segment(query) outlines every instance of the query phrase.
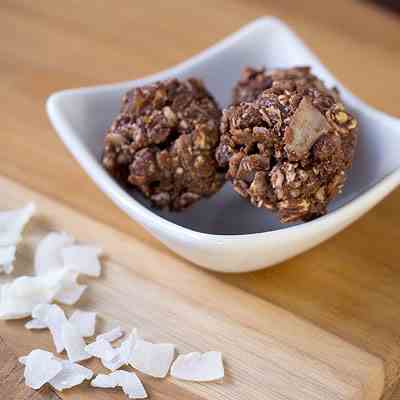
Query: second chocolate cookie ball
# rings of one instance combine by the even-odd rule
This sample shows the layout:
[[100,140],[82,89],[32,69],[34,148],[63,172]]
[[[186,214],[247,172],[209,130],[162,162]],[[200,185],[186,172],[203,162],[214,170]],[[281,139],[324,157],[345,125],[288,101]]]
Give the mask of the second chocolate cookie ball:
[[[242,79],[234,91],[234,101],[239,103],[224,110],[221,125],[221,141],[216,154],[220,166],[226,169],[228,178],[232,180],[235,191],[252,202],[256,206],[278,211],[282,222],[312,219],[326,213],[327,204],[342,190],[345,180],[345,171],[351,166],[357,139],[357,121],[343,105],[336,90],[329,89],[305,67],[282,70],[275,70],[269,73],[261,70],[254,74],[247,74],[249,79]],[[259,95],[260,85],[269,87]]]

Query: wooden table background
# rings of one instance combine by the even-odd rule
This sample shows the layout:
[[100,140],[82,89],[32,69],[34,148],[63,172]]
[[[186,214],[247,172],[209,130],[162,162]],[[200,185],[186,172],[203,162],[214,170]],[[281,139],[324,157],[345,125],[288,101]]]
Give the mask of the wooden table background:
[[[332,2],[315,1],[257,0],[148,1],[17,1],[2,0],[0,4],[0,122],[0,173],[58,200],[84,213],[131,235],[162,252],[168,251],[114,206],[92,183],[57,138],[49,124],[44,108],[45,99],[51,92],[66,88],[134,79],[169,67],[195,54],[258,16],[274,14],[290,24],[330,69],[349,89],[372,105],[391,114],[400,116],[400,18],[368,3],[339,0]],[[394,387],[400,368],[394,361],[400,354],[400,292],[399,288],[400,274],[400,190],[397,190],[367,215],[342,233],[322,245],[275,268],[242,275],[215,274],[218,278],[289,310],[386,360],[390,385]]]

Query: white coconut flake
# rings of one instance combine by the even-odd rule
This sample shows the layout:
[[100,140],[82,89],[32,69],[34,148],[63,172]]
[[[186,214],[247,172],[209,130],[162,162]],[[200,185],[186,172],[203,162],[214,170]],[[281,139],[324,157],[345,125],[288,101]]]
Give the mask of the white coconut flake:
[[38,319],[34,319],[27,321],[24,325],[26,329],[33,330],[39,330],[46,329],[48,328],[47,324],[44,323]]
[[78,310],[73,312],[73,313],[69,319],[70,322],[77,326],[80,333],[83,337],[89,337],[93,336],[95,332],[96,320],[96,312],[90,312]]
[[51,232],[39,242],[36,250],[34,264],[35,273],[39,276],[49,274],[47,273],[62,269],[64,267],[61,252],[63,248],[72,245],[74,241],[73,237],[63,232]]
[[41,304],[50,303],[54,298],[56,294],[60,289],[62,283],[43,277],[37,277],[21,276],[9,283],[7,283],[2,286],[0,303],[0,319],[13,319],[24,318],[31,315],[33,309],[36,305]]
[[171,376],[181,380],[203,382],[218,380],[224,378],[224,369],[221,352],[211,351],[204,353],[194,352],[183,355],[179,355],[172,365],[171,370]]
[[73,246],[64,247],[61,251],[64,266],[82,274],[83,274],[95,277],[99,277],[101,272],[101,265],[99,261],[99,257],[102,253],[101,249],[95,246],[83,245],[71,245]]
[[57,359],[62,365],[62,370],[53,378],[49,382],[50,385],[57,390],[60,391],[71,388],[80,384],[85,380],[90,380],[93,376],[93,372],[89,369],[80,365],[67,360],[63,360]]
[[85,349],[86,344],[83,338],[80,334],[78,328],[70,322],[67,321],[62,324],[62,340],[64,344],[68,357],[71,362],[77,362],[85,360],[91,358],[91,355],[86,352]]
[[24,207],[19,209],[0,212],[0,246],[13,246],[17,244],[21,239],[21,234],[24,227],[33,215],[35,211],[35,207],[34,203],[29,203]]
[[26,365],[27,360],[28,356],[22,356],[18,358],[19,363],[23,364],[21,365]]
[[129,361],[130,365],[141,372],[157,378],[163,378],[167,375],[175,353],[175,345],[167,343],[154,344],[139,338],[137,338],[133,351],[133,353]]
[[18,361],[26,367],[24,373],[26,384],[34,389],[40,389],[44,384],[48,383],[57,390],[61,391],[70,388],[79,384],[86,380],[90,380],[93,376],[93,372],[89,369],[67,360],[63,360],[55,357],[52,353],[38,349],[32,351],[28,356],[20,357]]
[[124,365],[127,364],[132,356],[135,344],[138,337],[136,329],[133,329],[131,333],[126,340],[123,341],[120,346],[115,349],[117,353],[116,357],[110,361],[107,361],[103,359],[101,360],[104,367],[112,371],[116,371]]
[[62,363],[56,359],[55,359],[53,354],[39,349],[35,349],[24,359],[25,367],[24,376],[26,385],[34,389],[40,389],[43,385],[47,383],[57,375],[62,369]]
[[127,364],[132,357],[136,342],[139,338],[137,331],[135,327],[131,332],[127,338],[127,339],[122,342],[118,349],[118,351],[120,355],[121,360],[122,360]]
[[116,353],[115,357],[112,360],[108,361],[103,358],[102,357],[101,361],[104,367],[112,371],[116,371],[124,365],[128,363],[129,356],[126,354],[126,350],[122,345],[115,349]]
[[43,323],[47,325],[53,338],[54,344],[58,353],[62,352],[64,349],[64,345],[62,329],[63,324],[68,321],[64,312],[58,305],[52,304],[40,304],[35,307],[32,312],[32,316]]
[[115,371],[119,369],[126,364],[127,364],[127,361],[123,358],[121,356],[118,352],[117,355],[117,356],[110,361],[106,361],[105,359],[101,359],[103,366],[111,371]]
[[138,377],[135,373],[121,370],[119,371],[115,371],[108,375],[102,374],[97,375],[91,382],[91,386],[95,387],[104,388],[114,388],[118,386],[121,387],[125,394],[131,399],[142,399],[147,398],[147,394],[144,387],[142,383]]
[[99,335],[96,338],[96,340],[100,340],[102,339],[107,341],[111,343],[112,342],[122,337],[123,336],[123,332],[120,326],[118,326],[109,331]]
[[131,399],[142,399],[147,398],[147,394],[144,387],[142,383],[138,377],[135,373],[122,370],[112,372],[113,377],[117,382],[119,387],[121,386],[125,394]]
[[99,374],[91,381],[90,385],[94,387],[101,388],[114,388],[119,384],[116,380],[112,375],[112,374],[107,375],[105,374]]
[[132,356],[136,343],[137,340],[140,339],[136,328],[134,328],[129,335],[126,340],[124,340],[121,344],[119,348],[119,352],[120,352],[122,358],[128,363]]
[[53,290],[56,295],[68,287],[70,280],[74,278],[75,276],[73,272],[66,269],[56,270],[45,275],[36,277],[36,279],[40,280],[44,282],[45,286]]
[[7,245],[9,246],[1,247],[0,245],[0,272],[3,272],[7,274],[10,274],[13,270],[14,269],[13,265],[14,259],[15,261],[16,246],[15,246]]
[[0,309],[0,319],[13,319],[24,318],[31,315],[33,308],[39,304],[47,304],[56,300],[65,304],[73,304],[77,302],[87,287],[86,285],[81,285],[76,282],[79,274],[66,268],[54,271],[42,276],[22,276],[17,278],[12,281],[1,286]]
[[92,356],[99,358],[108,362],[111,362],[114,358],[118,356],[118,354],[117,350],[112,347],[109,342],[105,341],[104,339],[100,339],[90,344],[85,347],[85,351]]
[[62,290],[58,291],[54,299],[63,304],[72,305],[76,303],[80,298],[84,292],[87,288],[87,285],[80,285],[77,281],[79,274],[73,271],[67,269],[63,269],[64,274],[64,278],[62,282]]
[[84,292],[87,288],[87,285],[81,285],[77,284],[75,288],[70,288],[60,292],[54,299],[63,304],[72,305],[79,301]]
[[8,264],[4,264],[1,268],[0,266],[0,273],[3,272],[8,275],[9,274],[11,274],[14,270],[14,264],[12,263],[6,263]]
[[67,304],[72,304],[76,302],[86,288],[86,286],[77,284],[76,280],[78,274],[67,269],[62,269],[43,276],[22,276],[17,278],[11,282],[7,283],[2,286],[0,303],[0,319],[14,319],[23,318],[31,315],[33,309],[36,305],[50,303],[54,300],[58,300]]

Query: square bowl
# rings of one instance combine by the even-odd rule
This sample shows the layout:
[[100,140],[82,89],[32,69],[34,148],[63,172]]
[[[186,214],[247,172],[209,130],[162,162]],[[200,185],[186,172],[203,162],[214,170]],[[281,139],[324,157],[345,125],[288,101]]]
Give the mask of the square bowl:
[[[343,229],[370,209],[400,184],[400,120],[373,109],[354,96],[337,81],[302,42],[284,23],[273,17],[264,17],[256,20],[212,47],[184,62],[166,71],[137,80],[115,84],[61,91],[50,96],[47,102],[47,112],[56,131],[69,150],[102,191],[110,197],[115,204],[176,253],[198,265],[218,271],[231,272],[244,272],[271,266],[315,246]],[[305,223],[282,225],[275,215],[251,206],[232,190],[231,184],[227,183],[222,190],[211,198],[199,202],[186,211],[178,213],[153,209],[140,193],[123,189],[101,166],[101,157],[104,135],[118,111],[123,94],[133,87],[168,78],[186,78],[192,76],[203,79],[207,87],[223,108],[230,103],[232,86],[238,81],[241,69],[248,65],[274,67],[291,67],[295,65],[310,65],[315,73],[329,86],[337,86],[346,104],[358,117],[362,129],[355,159],[342,195],[330,204],[328,214],[313,221]]]

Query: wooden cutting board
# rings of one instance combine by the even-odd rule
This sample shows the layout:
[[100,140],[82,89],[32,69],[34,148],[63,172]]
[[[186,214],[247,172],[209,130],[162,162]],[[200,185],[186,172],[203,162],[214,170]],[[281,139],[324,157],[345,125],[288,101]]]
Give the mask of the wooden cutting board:
[[46,386],[39,391],[35,391],[25,385],[23,377],[24,367],[18,361],[18,359],[10,348],[0,336],[0,391],[2,400],[60,400],[60,398]]
[[[194,307],[260,334],[274,337],[286,345],[299,348],[345,373],[347,365],[358,363],[344,342],[348,342],[383,360],[385,372],[385,398],[400,400],[400,390],[391,398],[400,376],[400,215],[400,190],[396,191],[377,207],[345,231],[314,249],[273,268],[241,275],[214,274],[199,269],[173,255],[110,202],[87,177],[56,136],[48,121],[44,108],[45,98],[54,91],[67,88],[130,80],[168,68],[197,53],[259,16],[275,15],[287,22],[316,53],[345,86],[368,103],[388,113],[399,116],[400,92],[397,87],[400,67],[399,17],[375,8],[371,2],[340,0],[334,2],[275,0],[206,0],[191,2],[177,0],[136,2],[121,0],[115,8],[115,2],[73,0],[68,2],[12,0],[1,0],[0,5],[0,65],[2,81],[0,117],[0,173],[8,176],[77,209],[81,212],[127,233],[129,237],[114,233],[106,235],[93,231],[93,222],[77,223],[78,217],[70,218],[58,207],[41,207],[41,216],[34,221],[31,232],[61,227],[77,232],[78,236],[101,241],[107,235],[107,247],[113,263],[106,268],[111,271],[115,262],[127,271],[175,294]],[[19,355],[39,345],[51,346],[47,334],[25,332],[17,322],[0,325],[0,333]],[[23,203],[28,193],[2,182],[0,189],[0,207]],[[152,398],[195,398],[193,386],[187,389],[166,382]],[[18,271],[31,270],[31,235],[19,250]],[[300,317],[343,339],[326,346],[326,333],[300,321]],[[82,306],[93,307],[93,293],[104,292],[96,286],[83,298]],[[81,391],[63,393],[63,399],[85,399]],[[197,397],[221,398],[207,387],[200,387],[208,392]],[[269,304],[273,303],[295,314],[297,318]],[[264,398],[273,392],[267,381]],[[84,389],[86,399],[94,391]],[[271,345],[262,352],[268,356]],[[109,282],[107,272],[102,282]],[[236,337],[229,331],[230,341]],[[5,398],[1,386],[0,399]],[[15,398],[10,387],[10,399]],[[343,360],[344,368],[336,359]]]
[[[200,269],[187,266],[186,262],[167,252],[159,251],[132,237],[127,236],[0,176],[0,209],[16,207],[35,200],[39,211],[26,229],[23,241],[18,248],[15,275],[31,273],[33,251],[39,239],[52,230],[64,230],[74,235],[77,239],[101,245],[105,250],[103,274],[100,279],[86,279],[90,286],[78,304],[79,308],[98,311],[101,317],[100,332],[118,322],[127,330],[137,326],[146,339],[176,343],[180,352],[218,350],[223,352],[227,374],[223,382],[205,384],[189,383],[172,379],[158,380],[143,376],[143,380],[151,399],[191,399],[300,400],[334,400],[338,399],[378,400],[384,392],[385,378],[385,365],[379,358],[271,304],[220,281]],[[0,326],[1,336],[19,357],[37,347],[53,350],[49,332],[32,332],[23,328],[23,321],[1,321]],[[59,395],[66,399],[93,399],[124,398],[118,391],[95,390],[84,385]],[[94,359],[87,364],[98,372],[102,368]]]

